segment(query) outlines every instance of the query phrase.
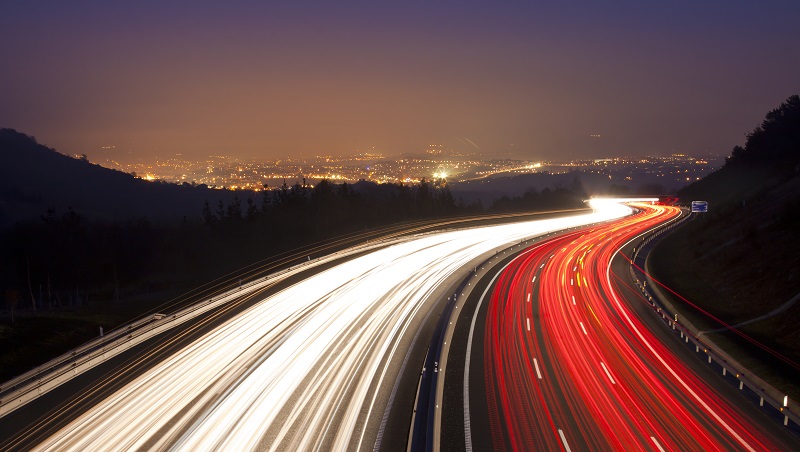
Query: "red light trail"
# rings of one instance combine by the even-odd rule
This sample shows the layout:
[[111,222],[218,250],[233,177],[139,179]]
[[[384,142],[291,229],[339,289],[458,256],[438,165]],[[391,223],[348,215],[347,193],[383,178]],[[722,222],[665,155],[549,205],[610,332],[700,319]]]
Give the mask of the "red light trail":
[[619,280],[609,268],[614,254],[631,239],[679,214],[676,207],[637,205],[642,213],[590,229],[573,232],[537,245],[520,254],[498,277],[487,312],[484,354],[486,386],[493,443],[496,449],[591,450],[603,449],[624,450],[776,450],[769,438],[682,362],[644,324],[637,314],[617,296]]

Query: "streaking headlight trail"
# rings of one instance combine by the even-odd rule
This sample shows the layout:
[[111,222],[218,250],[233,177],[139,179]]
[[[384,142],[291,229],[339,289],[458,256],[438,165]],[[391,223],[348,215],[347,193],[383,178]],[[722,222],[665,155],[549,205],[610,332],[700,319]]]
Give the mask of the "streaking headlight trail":
[[375,438],[366,433],[367,422],[384,414],[377,392],[394,381],[388,365],[398,354],[402,356],[401,340],[426,300],[436,288],[470,262],[523,240],[558,230],[619,218],[633,212],[629,207],[609,201],[592,200],[592,213],[542,220],[437,233],[421,236],[363,255],[316,274],[269,297],[158,364],[66,426],[37,447],[41,450],[137,449],[224,450],[333,450],[371,448]]

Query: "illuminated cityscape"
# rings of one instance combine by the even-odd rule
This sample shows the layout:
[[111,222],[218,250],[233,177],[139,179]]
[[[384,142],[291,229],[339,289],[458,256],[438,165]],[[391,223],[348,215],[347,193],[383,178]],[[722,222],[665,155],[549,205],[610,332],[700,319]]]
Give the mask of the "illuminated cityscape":
[[417,184],[424,179],[430,181],[445,181],[450,184],[529,174],[562,174],[574,172],[604,175],[615,185],[659,184],[668,189],[679,188],[703,177],[721,166],[724,161],[724,157],[709,155],[699,157],[683,154],[674,154],[664,157],[618,157],[598,159],[566,161],[534,161],[509,158],[488,160],[477,155],[466,155],[448,152],[439,145],[431,145],[427,152],[391,157],[376,153],[363,153],[352,156],[318,156],[311,158],[288,158],[271,161],[247,160],[225,155],[215,155],[201,161],[184,160],[179,156],[156,160],[150,163],[122,163],[110,160],[99,163],[103,166],[132,174],[141,179],[206,186],[217,189],[250,190],[277,189],[285,182],[290,185],[304,180],[311,185],[321,180],[352,183],[363,180],[379,183]]

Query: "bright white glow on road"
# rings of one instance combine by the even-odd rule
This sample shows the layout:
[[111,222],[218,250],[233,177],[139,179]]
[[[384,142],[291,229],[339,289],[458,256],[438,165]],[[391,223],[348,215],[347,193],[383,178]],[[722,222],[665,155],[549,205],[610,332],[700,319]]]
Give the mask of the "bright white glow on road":
[[607,201],[592,201],[593,213],[551,219],[429,234],[366,254],[324,271],[269,297],[157,365],[65,427],[38,447],[43,450],[135,449],[226,450],[350,450],[364,447],[371,449],[375,433],[365,432],[366,416],[382,417],[385,401],[376,393],[393,384],[397,369],[390,365],[406,354],[400,343],[404,335],[413,334],[415,318],[437,287],[474,260],[531,237],[566,228],[614,219],[631,213],[631,208]]

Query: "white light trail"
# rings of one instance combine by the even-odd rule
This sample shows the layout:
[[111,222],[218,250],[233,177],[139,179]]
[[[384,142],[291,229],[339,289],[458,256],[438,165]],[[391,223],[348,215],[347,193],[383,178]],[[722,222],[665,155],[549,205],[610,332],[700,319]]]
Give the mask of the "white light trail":
[[[433,293],[448,278],[478,258],[528,238],[571,227],[618,218],[631,213],[631,209],[617,203],[592,200],[593,213],[550,219],[429,234],[362,255],[316,274],[269,297],[159,363],[67,425],[37,448],[41,450],[131,449],[234,450],[267,449],[271,450],[352,449],[362,445],[367,422],[365,412],[382,418],[382,399],[375,397],[388,365],[397,353],[401,339]],[[397,374],[390,373],[385,377],[393,381]]]

